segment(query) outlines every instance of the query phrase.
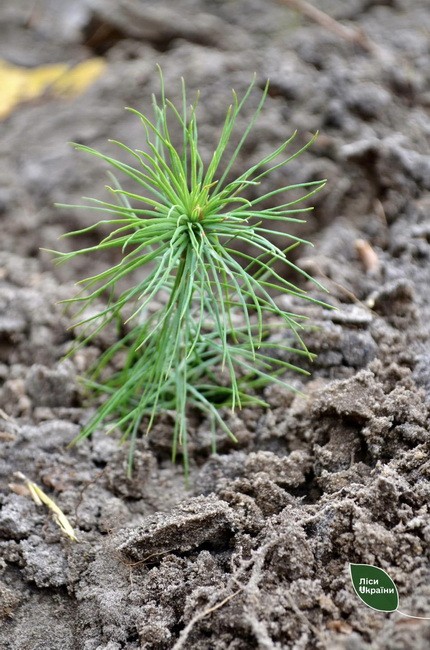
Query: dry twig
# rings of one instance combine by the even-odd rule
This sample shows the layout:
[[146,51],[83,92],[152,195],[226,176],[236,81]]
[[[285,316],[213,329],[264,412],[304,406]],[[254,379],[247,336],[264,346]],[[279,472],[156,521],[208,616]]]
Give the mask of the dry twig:
[[360,28],[347,27],[326,13],[315,7],[305,0],[278,0],[283,4],[300,13],[343,39],[358,45],[371,54],[375,54],[377,50],[376,46]]
[[172,650],[179,650],[183,648],[191,630],[197,622],[198,622],[214,611],[215,611],[223,606],[242,591],[242,588],[240,588],[234,592],[215,605],[208,608],[203,611],[198,613],[191,619],[187,625],[183,630],[178,640],[174,645]]

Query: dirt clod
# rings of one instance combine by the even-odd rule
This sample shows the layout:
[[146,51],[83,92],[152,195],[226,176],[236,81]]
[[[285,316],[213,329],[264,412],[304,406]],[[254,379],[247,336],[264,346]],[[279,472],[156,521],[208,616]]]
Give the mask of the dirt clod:
[[[65,62],[71,65],[96,55],[105,58],[105,73],[77,98],[50,92],[17,104],[0,126],[0,613],[0,647],[9,650],[254,650],[356,650],[429,649],[430,622],[367,609],[352,590],[348,564],[371,563],[387,571],[398,587],[401,611],[414,616],[430,617],[430,454],[430,170],[428,154],[430,65],[428,0],[308,0],[334,19],[329,30],[286,2],[252,0],[104,1],[80,0],[71,3],[25,0],[0,5],[0,59],[37,70],[38,66]],[[163,68],[167,95],[176,103],[181,100],[180,76],[186,79],[190,99],[201,91],[198,108],[202,159],[210,161],[234,87],[241,98],[256,71],[257,88],[238,123],[240,133],[257,105],[267,78],[272,79],[269,97],[243,151],[235,161],[231,172],[239,174],[298,130],[292,154],[319,130],[316,143],[265,181],[264,192],[327,177],[326,188],[315,196],[306,224],[287,223],[289,234],[313,241],[315,248],[299,246],[292,259],[330,290],[328,294],[300,276],[293,277],[312,298],[330,302],[335,311],[288,296],[275,297],[288,309],[308,317],[301,335],[317,359],[302,361],[311,376],[287,375],[297,394],[273,384],[263,392],[269,407],[222,413],[239,440],[236,445],[217,431],[217,454],[212,454],[210,424],[194,412],[190,417],[189,486],[185,485],[181,467],[170,462],[174,412],[161,416],[149,436],[138,439],[133,477],[126,478],[127,448],[101,430],[77,446],[67,447],[95,411],[77,377],[89,369],[118,334],[113,326],[67,362],[63,361],[77,336],[70,313],[56,303],[73,295],[75,281],[104,271],[106,259],[79,257],[74,265],[54,266],[44,248],[72,250],[78,242],[59,235],[91,226],[95,213],[70,208],[59,211],[53,203],[80,203],[83,195],[106,200],[104,167],[96,158],[77,154],[66,143],[73,140],[112,154],[108,139],[121,140],[135,149],[146,145],[141,125],[123,106],[151,112],[151,94],[160,92],[156,62]],[[48,511],[17,488],[15,472],[23,473],[44,489],[74,525],[79,544],[64,536]],[[91,246],[96,240],[87,232],[78,243]],[[273,206],[285,203],[288,196],[273,194]]]

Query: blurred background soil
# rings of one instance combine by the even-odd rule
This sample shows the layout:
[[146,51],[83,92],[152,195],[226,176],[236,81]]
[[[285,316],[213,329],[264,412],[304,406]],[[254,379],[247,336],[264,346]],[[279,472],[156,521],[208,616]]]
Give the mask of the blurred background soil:
[[[430,422],[430,8],[427,0],[322,0],[312,3],[335,20],[325,27],[280,0],[72,0],[64,4],[53,0],[0,1],[0,616],[0,647],[10,650],[246,649],[423,650],[430,646],[430,622],[377,612],[364,606],[353,593],[347,563],[371,563],[386,570],[398,585],[401,611],[430,618],[429,426]],[[200,142],[206,160],[216,143],[233,87],[242,96],[256,72],[257,84],[238,130],[258,103],[267,78],[271,79],[270,96],[235,170],[240,172],[298,130],[297,147],[319,131],[315,145],[275,174],[268,187],[328,178],[307,224],[294,231],[316,245],[298,252],[298,263],[328,287],[335,311],[287,303],[307,314],[315,325],[305,335],[309,348],[318,353],[310,379],[289,378],[308,395],[306,400],[274,386],[265,390],[269,410],[249,409],[225,414],[239,441],[236,446],[219,434],[218,455],[211,455],[211,435],[206,420],[190,423],[191,487],[185,489],[181,467],[169,463],[173,414],[160,418],[151,436],[138,442],[134,478],[125,479],[125,450],[102,432],[73,449],[66,448],[91,413],[77,378],[113,339],[109,331],[71,360],[61,360],[74,339],[69,317],[56,302],[74,294],[74,282],[104,266],[106,261],[83,259],[58,268],[40,247],[66,250],[77,242],[57,240],[62,233],[92,224],[91,211],[54,208],[54,202],[79,203],[82,195],[105,198],[106,171],[100,160],[74,152],[70,140],[114,153],[110,138],[137,148],[145,143],[141,125],[124,107],[150,112],[151,94],[160,90],[156,63],[162,66],[169,98],[179,100],[183,75],[192,97],[199,89]],[[74,524],[80,543],[69,542],[44,509],[35,505],[13,473],[24,472],[54,499]]]

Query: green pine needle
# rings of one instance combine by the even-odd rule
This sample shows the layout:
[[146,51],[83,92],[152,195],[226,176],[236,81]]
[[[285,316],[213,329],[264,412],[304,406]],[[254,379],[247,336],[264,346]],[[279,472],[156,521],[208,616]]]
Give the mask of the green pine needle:
[[[134,159],[133,166],[79,144],[75,148],[95,156],[136,183],[136,192],[128,192],[111,173],[113,203],[89,198],[90,206],[80,206],[103,213],[103,220],[66,236],[87,234],[100,226],[110,226],[110,233],[94,245],[67,253],[56,253],[60,264],[83,254],[92,255],[111,248],[121,249],[121,261],[100,273],[79,281],[80,292],[68,301],[77,305],[76,322],[81,332],[75,350],[91,341],[109,322],[119,322],[123,336],[103,354],[86,383],[94,392],[104,394],[105,400],[74,442],[86,437],[107,422],[110,430],[121,429],[123,441],[129,440],[129,468],[131,472],[136,438],[142,430],[149,432],[159,412],[175,411],[172,451],[173,460],[181,449],[186,474],[188,470],[187,435],[187,415],[192,408],[201,412],[235,441],[235,437],[219,413],[220,407],[241,408],[246,405],[266,405],[257,392],[273,381],[294,390],[283,377],[287,371],[309,373],[281,359],[283,353],[314,358],[302,342],[303,317],[281,309],[272,296],[283,293],[323,305],[275,271],[274,263],[281,261],[284,265],[325,289],[291,261],[288,255],[297,245],[311,243],[283,231],[284,224],[304,222],[297,216],[312,209],[299,204],[323,188],[325,180],[284,186],[249,200],[242,194],[301,154],[316,138],[291,154],[284,155],[295,135],[235,179],[230,178],[234,165],[267,97],[267,85],[259,105],[233,152],[228,153],[236,121],[255,84],[254,79],[241,101],[233,91],[233,104],[228,108],[218,145],[206,167],[199,152],[196,104],[188,106],[185,86],[182,82],[182,105],[179,111],[166,97],[161,73],[161,100],[153,99],[154,121],[133,109],[128,109],[140,119],[146,136],[146,150],[134,150],[119,142],[111,141]],[[273,207],[259,207],[289,190],[301,190],[301,197]],[[173,143],[170,129],[180,127],[183,142],[178,149]],[[271,334],[283,322],[284,343],[272,342]],[[121,369],[102,379],[111,363],[121,358]],[[121,289],[124,280],[141,270],[141,279]],[[272,242],[274,236],[286,238],[287,248],[283,250]],[[157,313],[151,312],[151,303],[167,296]],[[237,251],[236,242],[246,245]],[[279,221],[279,231],[272,225]]]

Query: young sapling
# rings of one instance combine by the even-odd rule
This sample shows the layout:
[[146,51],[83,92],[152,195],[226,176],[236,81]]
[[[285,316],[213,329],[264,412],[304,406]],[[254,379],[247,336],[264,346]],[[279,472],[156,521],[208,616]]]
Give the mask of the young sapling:
[[[231,144],[237,120],[255,85],[253,81],[241,100],[233,90],[233,102],[228,108],[217,145],[209,162],[205,165],[199,150],[196,104],[189,106],[184,81],[182,85],[182,104],[178,109],[166,96],[161,74],[161,98],[153,101],[154,119],[128,108],[141,122],[146,143],[145,150],[132,148],[120,142],[111,141],[131,158],[127,163],[80,144],[75,148],[98,157],[135,184],[135,191],[125,190],[111,173],[111,202],[91,198],[83,207],[102,213],[102,220],[65,236],[84,235],[103,226],[111,231],[97,243],[68,253],[55,253],[60,264],[81,255],[95,255],[109,249],[120,249],[121,259],[103,271],[79,281],[81,292],[64,302],[78,305],[74,323],[80,334],[73,351],[93,340],[110,322],[119,323],[119,339],[101,355],[85,384],[106,398],[74,442],[84,439],[102,425],[122,431],[122,441],[130,440],[128,468],[131,472],[136,439],[141,431],[149,432],[158,413],[174,413],[172,458],[181,450],[186,474],[188,470],[187,419],[191,410],[199,411],[211,421],[214,442],[217,426],[235,441],[235,437],[220,413],[220,407],[241,408],[246,405],[266,405],[261,396],[261,388],[273,381],[294,390],[285,377],[287,370],[307,374],[301,367],[283,359],[287,355],[312,358],[301,337],[304,317],[283,309],[273,297],[285,293],[301,300],[324,304],[283,276],[279,263],[289,272],[293,271],[325,289],[292,261],[291,252],[300,244],[312,245],[284,229],[290,223],[303,223],[303,214],[313,209],[302,204],[324,186],[324,180],[288,185],[258,195],[256,191],[263,180],[302,154],[314,140],[286,155],[295,135],[233,179],[233,169],[265,101],[269,87],[265,87],[256,110],[235,146]],[[174,145],[174,128],[180,131],[180,146]],[[280,204],[275,200],[294,192]],[[285,248],[273,243],[284,239]],[[272,334],[285,332],[282,340]],[[116,364],[107,379],[105,372]]]

